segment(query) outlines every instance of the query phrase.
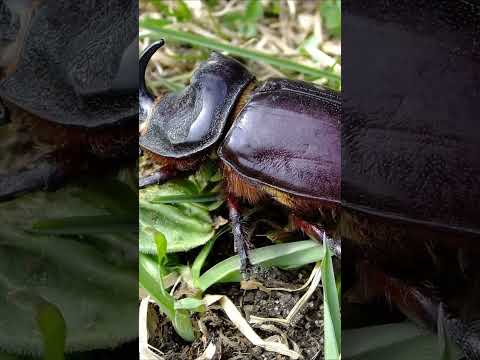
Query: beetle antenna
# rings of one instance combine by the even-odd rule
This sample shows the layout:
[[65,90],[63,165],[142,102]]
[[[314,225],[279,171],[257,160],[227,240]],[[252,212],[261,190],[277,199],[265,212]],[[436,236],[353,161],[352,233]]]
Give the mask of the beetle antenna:
[[147,66],[151,58],[155,52],[165,44],[165,42],[162,38],[161,40],[154,43],[147,47],[140,56],[139,63],[139,93],[140,121],[145,120],[150,109],[154,101],[154,97],[148,89],[146,85],[145,78],[145,74]]

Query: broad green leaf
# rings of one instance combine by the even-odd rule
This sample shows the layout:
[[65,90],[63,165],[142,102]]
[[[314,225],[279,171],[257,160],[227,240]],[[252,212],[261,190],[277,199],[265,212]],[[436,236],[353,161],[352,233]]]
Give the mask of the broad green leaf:
[[214,236],[213,221],[209,215],[208,210],[195,206],[195,204],[180,204],[176,205],[158,204],[154,204],[141,201],[139,214],[140,228],[140,251],[143,253],[148,253],[152,254],[156,252],[152,234],[149,229],[153,228],[164,235],[167,240],[169,253],[174,252],[186,251],[204,244]]
[[193,311],[203,311],[205,308],[203,300],[194,298],[185,298],[183,299],[177,300],[174,305],[175,310],[176,309],[181,309]]
[[189,312],[185,310],[180,309],[175,311],[175,317],[173,323],[173,325],[176,331],[185,341],[192,342],[195,340],[195,336],[192,323]]
[[89,350],[116,346],[139,335],[131,325],[137,321],[138,313],[135,307],[138,300],[135,291],[138,287],[138,275],[137,258],[125,253],[126,249],[135,249],[138,245],[138,237],[135,233],[113,234],[99,234],[84,236],[73,234],[60,236],[39,234],[28,231],[39,218],[56,218],[109,215],[108,210],[86,200],[92,198],[89,187],[71,185],[55,192],[39,192],[28,194],[7,202],[0,203],[0,216],[2,223],[0,230],[0,317],[0,349],[8,352],[40,355],[43,350],[43,342],[34,314],[23,307],[17,305],[12,294],[28,285],[32,292],[60,309],[65,320],[67,338],[64,346],[67,352]]
[[217,171],[212,162],[207,161],[198,171],[187,179],[171,181],[159,186],[153,186],[140,190],[139,211],[140,232],[139,239],[140,252],[150,254],[156,254],[155,245],[153,239],[152,229],[163,234],[167,240],[167,249],[168,253],[187,251],[204,244],[214,236],[213,220],[209,212],[221,204],[219,189],[216,185],[216,181],[212,181]]

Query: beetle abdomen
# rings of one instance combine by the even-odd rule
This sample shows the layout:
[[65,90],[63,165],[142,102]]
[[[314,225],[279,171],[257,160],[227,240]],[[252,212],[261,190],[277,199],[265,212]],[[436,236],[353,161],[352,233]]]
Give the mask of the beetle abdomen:
[[293,195],[308,199],[332,202],[340,202],[340,126],[341,106],[338,94],[303,82],[273,79],[267,81],[254,92],[250,100],[238,116],[219,150],[219,156],[230,168],[251,183],[261,184],[263,188],[275,189],[282,193]]

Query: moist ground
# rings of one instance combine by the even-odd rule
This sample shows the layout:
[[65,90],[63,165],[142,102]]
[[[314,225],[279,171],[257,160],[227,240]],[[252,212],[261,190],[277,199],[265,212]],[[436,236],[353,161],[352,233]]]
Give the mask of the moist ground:
[[[217,350],[215,359],[244,360],[283,360],[289,357],[266,351],[259,347],[255,347],[235,328],[222,310],[213,308],[197,317],[203,325],[204,331],[201,336],[191,344],[186,343],[176,335],[171,323],[156,310],[155,313],[158,318],[154,337],[150,339],[150,343],[161,351],[166,360],[192,360],[201,355],[208,344],[212,341],[216,344]],[[269,328],[254,328],[263,339],[276,335],[288,338],[290,348],[298,349],[305,360],[318,360],[323,359],[323,330],[322,309],[323,305],[321,288],[319,286],[301,312],[290,326],[285,326],[278,324],[269,324]],[[239,284],[216,285],[207,291],[211,294],[222,294],[228,296],[248,319],[249,315],[254,315],[262,317],[272,317],[285,318],[289,312],[305,291],[293,292],[273,291],[269,293],[259,290],[241,290]],[[309,266],[298,270],[281,271],[277,269],[270,269],[263,275],[268,281],[262,281],[267,287],[275,287],[298,288],[308,279],[313,266]]]

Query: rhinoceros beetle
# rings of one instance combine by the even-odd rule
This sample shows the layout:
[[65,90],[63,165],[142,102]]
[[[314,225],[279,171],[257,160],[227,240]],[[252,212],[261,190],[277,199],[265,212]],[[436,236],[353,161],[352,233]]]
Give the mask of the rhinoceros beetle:
[[87,3],[63,2],[2,2],[0,14],[2,26],[12,23],[18,26],[11,27],[8,39],[2,38],[2,63],[0,67],[0,100],[3,104],[3,123],[18,123],[34,144],[39,143],[49,147],[49,151],[36,158],[35,163],[1,170],[0,185],[0,199],[8,198],[17,194],[40,188],[51,188],[61,184],[68,178],[87,172],[97,173],[106,167],[104,160],[114,163],[134,160],[137,147],[138,88],[137,77],[131,75],[138,70],[138,8],[135,2],[116,1]]
[[139,90],[140,118],[140,147],[162,166],[159,171],[140,179],[139,184],[140,188],[164,182],[183,172],[193,171],[211,151],[216,151],[224,176],[226,197],[236,248],[239,253],[243,272],[247,271],[250,266],[248,258],[248,241],[242,228],[239,199],[254,203],[270,198],[292,210],[296,226],[314,238],[328,243],[336,254],[340,255],[340,244],[327,235],[322,227],[306,219],[320,214],[321,209],[337,209],[340,199],[340,98],[338,93],[307,82],[279,79],[273,79],[258,83],[250,72],[238,61],[215,52],[194,72],[189,86],[179,93],[168,94],[155,100],[145,85],[145,70],[150,57],[164,44],[163,40],[149,46],[140,56],[140,86]]

